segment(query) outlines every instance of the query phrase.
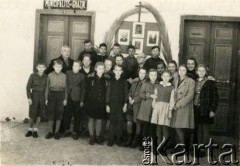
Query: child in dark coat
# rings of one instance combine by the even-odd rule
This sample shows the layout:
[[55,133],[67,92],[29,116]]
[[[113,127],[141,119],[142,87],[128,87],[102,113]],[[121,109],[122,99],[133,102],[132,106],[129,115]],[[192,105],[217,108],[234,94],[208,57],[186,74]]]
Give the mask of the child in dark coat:
[[128,93],[128,86],[126,80],[120,77],[123,72],[123,70],[121,66],[115,65],[114,70],[115,77],[112,79],[110,81],[107,88],[106,101],[107,107],[106,105],[106,110],[109,114],[110,122],[110,139],[108,143],[108,146],[113,146],[114,142],[114,137],[116,137],[116,142],[118,146],[121,146],[121,138],[123,130],[124,117],[124,113],[127,111]]
[[90,74],[88,78],[87,77],[86,90],[86,98],[85,102],[86,109],[89,119],[88,125],[90,137],[89,144],[92,145],[95,143],[94,138],[94,131],[96,135],[96,143],[101,144],[102,146],[103,142],[102,142],[99,137],[101,132],[102,122],[102,118],[103,120],[106,116],[106,94],[107,80],[104,76],[104,64],[101,62],[97,62],[95,66],[95,71],[97,71],[93,74]]
[[[26,134],[26,137],[34,136],[32,137],[36,138],[38,137],[38,132],[37,134],[38,129],[41,119],[42,116],[43,118],[45,111],[45,105],[44,101],[45,97],[44,95],[46,87],[47,77],[44,73],[44,71],[46,68],[45,64],[41,62],[38,62],[37,67],[36,65],[37,72],[30,75],[27,85],[27,94],[29,106],[29,115],[30,119],[28,131]],[[36,123],[33,122],[36,121]]]

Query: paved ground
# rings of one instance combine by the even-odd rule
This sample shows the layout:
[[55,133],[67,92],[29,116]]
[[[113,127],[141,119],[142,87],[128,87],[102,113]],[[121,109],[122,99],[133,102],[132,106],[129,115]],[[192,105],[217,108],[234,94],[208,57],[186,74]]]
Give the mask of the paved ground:
[[[69,137],[58,140],[50,139],[52,140],[46,140],[44,137],[47,132],[46,127],[47,127],[46,123],[41,124],[39,132],[40,137],[36,139],[32,138],[26,138],[25,133],[27,128],[27,124],[20,123],[16,122],[1,122],[1,165],[68,165],[142,165],[142,158],[143,152],[138,151],[138,149],[133,149],[129,148],[119,147],[115,145],[111,148],[105,145],[96,145],[92,146],[88,145],[88,141],[87,138],[81,138],[76,141]],[[200,160],[201,165],[207,165],[207,157]],[[162,159],[158,158],[158,165],[166,165]],[[221,137],[221,140],[228,141],[232,139]]]

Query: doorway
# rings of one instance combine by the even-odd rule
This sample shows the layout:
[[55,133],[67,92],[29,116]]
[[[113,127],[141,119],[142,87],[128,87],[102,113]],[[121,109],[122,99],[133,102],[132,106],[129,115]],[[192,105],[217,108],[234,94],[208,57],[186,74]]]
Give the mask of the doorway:
[[239,75],[238,70],[239,70],[238,59],[238,50],[240,50],[240,46],[238,43],[240,39],[239,37],[240,31],[240,18],[233,18],[202,16],[183,16],[181,21],[180,44],[180,64],[186,63],[187,58],[193,57],[197,60],[198,64],[203,63],[209,67],[209,74],[216,79],[219,95],[219,103],[218,108],[215,119],[215,123],[212,127],[211,134],[220,135],[229,135],[234,136],[237,132],[235,126],[239,119],[238,118],[239,108],[236,107],[239,101],[239,95],[237,91],[239,88],[237,84]]
[[64,44],[70,46],[71,50],[71,59],[77,59],[80,53],[84,48],[84,40],[89,39],[93,42],[94,37],[95,21],[95,12],[78,11],[66,10],[56,10],[40,9],[36,11],[35,39],[34,62],[34,67],[39,59],[45,60],[47,66],[51,60],[60,56],[61,48]]

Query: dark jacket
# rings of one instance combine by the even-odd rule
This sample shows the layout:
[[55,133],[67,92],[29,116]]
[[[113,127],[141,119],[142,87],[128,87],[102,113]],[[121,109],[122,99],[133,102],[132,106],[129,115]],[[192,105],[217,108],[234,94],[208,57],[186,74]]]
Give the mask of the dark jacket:
[[79,101],[84,102],[85,90],[85,77],[82,73],[78,72],[80,73],[73,73],[73,71],[67,71],[66,75],[67,77],[67,82],[68,96],[74,101]]
[[58,59],[59,59],[63,61],[63,65],[62,72],[65,73],[67,72],[65,71],[72,70],[72,68],[74,60],[70,58],[68,58],[68,66],[64,60],[62,54],[61,56],[55,59],[52,59],[48,67],[49,68],[47,68],[45,73],[48,74],[52,72],[53,70],[54,72],[53,66],[53,62]]
[[165,63],[164,62],[160,57],[155,58],[151,57],[147,59],[144,65],[144,67],[146,70],[153,69],[157,69],[157,65],[161,63]]
[[127,79],[131,78],[133,79],[138,77],[138,63],[136,58],[134,57],[132,57],[128,56],[124,61],[122,67],[123,65],[124,74],[124,78]]
[[187,71],[187,75],[188,77],[193,79],[195,82],[197,80],[198,76],[195,70],[192,71],[188,70]]
[[31,74],[28,81],[26,89],[27,93],[27,96],[29,99],[32,98],[31,93],[32,93],[31,90],[34,91],[38,91],[45,92],[46,88],[47,80],[47,75],[43,74],[44,75],[40,76],[39,75],[36,71],[36,73]]
[[210,112],[211,111],[216,112],[218,104],[219,96],[216,84],[216,82],[211,80],[207,80],[202,87],[200,93],[200,114],[204,116],[206,115],[208,116]]

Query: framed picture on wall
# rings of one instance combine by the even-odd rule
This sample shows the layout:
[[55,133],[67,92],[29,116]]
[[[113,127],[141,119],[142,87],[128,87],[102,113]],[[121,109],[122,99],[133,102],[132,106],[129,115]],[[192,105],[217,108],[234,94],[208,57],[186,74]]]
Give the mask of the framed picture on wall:
[[140,38],[144,38],[145,27],[145,23],[135,22],[133,24],[133,36],[131,37]]
[[148,31],[147,36],[147,46],[152,46],[150,47],[157,45],[159,45],[159,31]]
[[132,45],[135,46],[136,50],[136,54],[137,53],[143,52],[143,39],[133,38],[132,41]]
[[122,45],[129,45],[130,39],[130,30],[124,29],[120,29],[118,32],[118,43]]

